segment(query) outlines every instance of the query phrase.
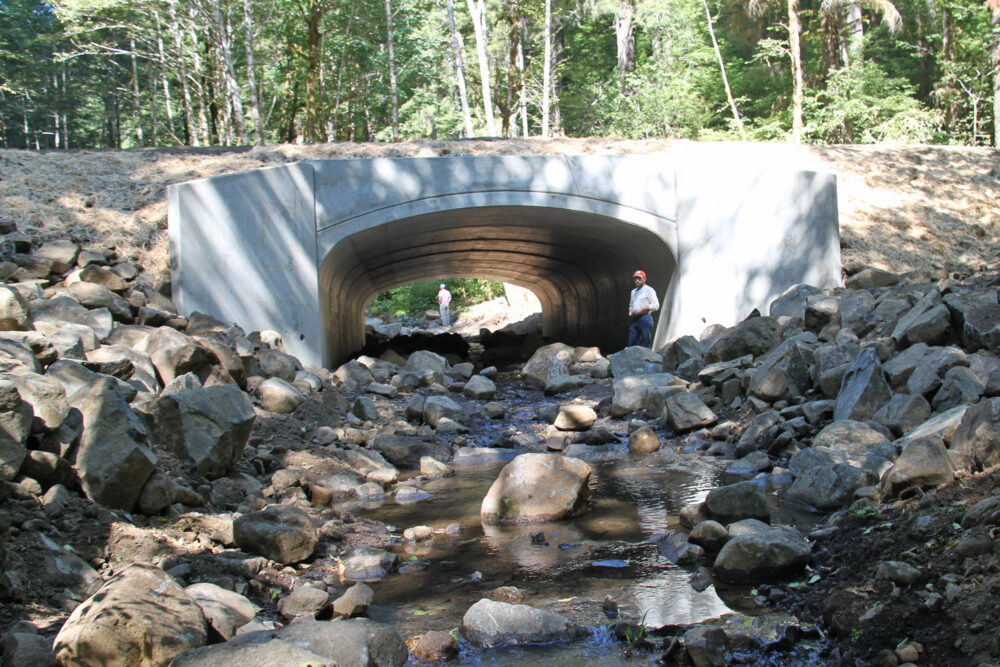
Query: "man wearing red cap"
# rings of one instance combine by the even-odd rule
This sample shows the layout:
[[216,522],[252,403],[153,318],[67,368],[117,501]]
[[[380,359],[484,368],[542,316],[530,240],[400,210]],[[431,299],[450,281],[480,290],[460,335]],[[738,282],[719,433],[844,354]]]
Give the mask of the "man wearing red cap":
[[650,348],[652,343],[653,323],[652,313],[659,309],[659,302],[654,289],[646,284],[646,274],[641,270],[636,270],[633,275],[633,280],[635,287],[631,292],[630,298],[629,315],[631,319],[628,342],[629,346],[637,345]]

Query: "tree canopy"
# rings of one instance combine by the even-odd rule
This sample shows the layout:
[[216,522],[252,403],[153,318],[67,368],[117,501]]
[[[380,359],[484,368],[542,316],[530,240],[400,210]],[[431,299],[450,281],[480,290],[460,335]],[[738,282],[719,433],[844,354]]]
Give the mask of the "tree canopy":
[[391,140],[477,136],[602,136],[711,139],[798,140],[817,143],[925,142],[996,146],[1000,140],[1000,0],[466,0],[386,0],[382,3],[333,0],[0,0],[0,147],[31,149]]

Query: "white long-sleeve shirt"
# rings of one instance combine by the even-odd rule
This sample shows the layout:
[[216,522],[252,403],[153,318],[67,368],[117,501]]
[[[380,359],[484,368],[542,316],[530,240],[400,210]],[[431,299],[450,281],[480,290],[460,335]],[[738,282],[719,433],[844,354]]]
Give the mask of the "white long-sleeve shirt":
[[649,313],[657,311],[660,305],[655,290],[647,284],[641,287],[633,289],[630,296],[630,310],[634,312],[647,307]]

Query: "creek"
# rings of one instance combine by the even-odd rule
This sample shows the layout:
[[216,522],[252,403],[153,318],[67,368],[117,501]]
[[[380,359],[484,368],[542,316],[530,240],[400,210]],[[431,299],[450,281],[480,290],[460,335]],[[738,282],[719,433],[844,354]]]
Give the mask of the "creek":
[[[751,587],[695,589],[689,581],[694,569],[675,566],[657,551],[657,539],[679,529],[678,512],[722,483],[726,463],[667,440],[659,451],[641,456],[631,454],[624,442],[597,447],[574,444],[567,453],[587,461],[594,469],[590,482],[592,510],[569,521],[513,526],[484,526],[480,521],[480,505],[502,466],[525,449],[481,450],[485,455],[459,457],[454,476],[419,483],[431,496],[413,504],[399,504],[388,498],[378,506],[353,507],[360,515],[387,523],[396,534],[411,526],[426,525],[436,530],[433,540],[425,543],[398,542],[396,550],[402,560],[398,573],[372,584],[376,601],[368,612],[370,618],[392,625],[403,637],[459,628],[467,608],[499,587],[516,586],[524,599],[506,600],[556,612],[590,629],[590,636],[573,642],[541,646],[476,649],[464,644],[460,664],[540,665],[612,665],[626,662],[623,643],[615,639],[609,627],[617,621],[630,621],[654,628],[723,619],[718,623],[768,641],[795,619],[757,605]],[[502,429],[513,426],[525,432],[538,431],[537,404],[546,398],[505,385],[508,410],[505,420],[478,428],[469,444],[487,445]],[[655,662],[658,651],[632,656],[629,665]],[[617,617],[604,611],[606,598],[618,604]],[[627,424],[608,422],[624,432]],[[780,522],[794,522],[796,517],[785,515]]]

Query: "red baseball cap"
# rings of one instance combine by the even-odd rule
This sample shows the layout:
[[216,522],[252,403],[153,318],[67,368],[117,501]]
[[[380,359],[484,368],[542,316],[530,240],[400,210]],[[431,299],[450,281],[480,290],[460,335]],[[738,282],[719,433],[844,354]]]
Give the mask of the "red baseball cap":
[[644,271],[640,270],[638,270],[634,272],[633,277],[639,277],[643,279],[644,280],[646,279],[646,275]]

